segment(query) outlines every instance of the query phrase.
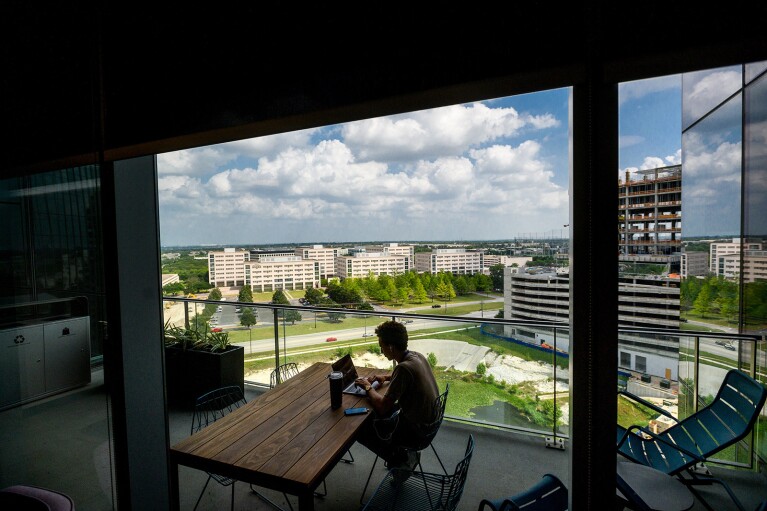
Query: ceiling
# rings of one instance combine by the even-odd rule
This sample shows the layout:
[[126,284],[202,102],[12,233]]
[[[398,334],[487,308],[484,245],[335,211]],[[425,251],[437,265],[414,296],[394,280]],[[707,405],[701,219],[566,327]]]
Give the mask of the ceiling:
[[590,2],[552,3],[457,4],[439,9],[394,3],[341,7],[336,4],[261,6],[231,9],[187,5],[182,9],[154,5],[143,11],[134,3],[57,5],[41,7],[38,2],[7,2],[0,8],[4,91],[0,113],[5,141],[0,168],[6,174],[32,169],[149,154],[363,118],[583,83],[588,79],[610,83],[767,59],[767,40],[759,30],[767,15],[767,5],[717,12],[666,2],[599,7]]

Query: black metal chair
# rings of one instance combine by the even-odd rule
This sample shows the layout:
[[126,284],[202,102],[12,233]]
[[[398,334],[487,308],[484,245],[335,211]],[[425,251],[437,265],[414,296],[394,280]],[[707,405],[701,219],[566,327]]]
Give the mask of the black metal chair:
[[[196,399],[190,434],[194,434],[215,421],[222,418],[236,409],[247,403],[242,389],[237,385],[219,388],[204,394]],[[196,511],[208,484],[213,479],[224,487],[231,486],[231,510],[234,510],[234,489],[236,480],[218,474],[208,473],[208,478],[200,493],[194,508]],[[282,510],[282,508],[265,496],[254,489],[252,484],[250,489],[260,498],[277,509]],[[290,503],[285,495],[286,500],[291,507]]]
[[462,496],[466,481],[468,471],[474,448],[474,437],[470,434],[464,456],[457,464],[452,474],[439,474],[414,471],[403,481],[402,475],[397,473],[406,470],[399,468],[390,469],[362,510],[364,511],[382,511],[405,510],[425,511],[429,510],[452,511],[456,510]]
[[[447,471],[432,442],[438,432],[443,421],[449,392],[449,381],[444,392],[437,397],[433,405],[435,412],[435,419],[427,428],[427,432],[423,437],[416,439],[415,443],[401,446],[407,451],[419,452],[431,447],[445,475],[447,475]],[[392,437],[399,420],[399,408],[391,416],[383,418],[378,418],[374,420],[374,426],[380,437],[389,441]],[[363,501],[368,486],[379,457],[376,455],[364,488],[359,501]],[[418,457],[418,462],[414,468],[419,468],[423,470]]]
[[270,388],[273,388],[280,383],[281,383],[292,377],[297,375],[299,371],[296,363],[289,362],[283,364],[279,366],[274,370],[272,372],[270,376]]

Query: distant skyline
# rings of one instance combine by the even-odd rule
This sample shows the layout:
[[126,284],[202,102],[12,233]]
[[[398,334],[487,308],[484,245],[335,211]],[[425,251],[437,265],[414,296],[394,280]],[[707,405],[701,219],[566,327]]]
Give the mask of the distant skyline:
[[[357,121],[158,155],[161,246],[236,245],[266,245],[286,243],[324,243],[380,240],[397,241],[447,241],[512,239],[525,236],[566,235],[569,215],[568,107],[569,89],[565,88]],[[618,173],[681,163],[681,83],[679,75],[620,85],[620,148]]]

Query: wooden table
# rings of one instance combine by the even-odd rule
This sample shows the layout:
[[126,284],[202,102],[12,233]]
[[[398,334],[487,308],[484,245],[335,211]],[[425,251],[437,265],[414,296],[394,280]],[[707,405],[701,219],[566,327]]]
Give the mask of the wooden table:
[[[178,465],[182,465],[222,475],[258,486],[298,496],[300,510],[306,511],[314,509],[314,492],[354,442],[359,429],[372,414],[344,416],[344,408],[367,405],[365,397],[344,394],[342,407],[331,411],[328,376],[331,371],[330,363],[316,363],[303,371],[195,434],[171,447],[170,452],[171,467],[172,509],[179,509]],[[360,376],[387,372],[371,368],[357,368]]]

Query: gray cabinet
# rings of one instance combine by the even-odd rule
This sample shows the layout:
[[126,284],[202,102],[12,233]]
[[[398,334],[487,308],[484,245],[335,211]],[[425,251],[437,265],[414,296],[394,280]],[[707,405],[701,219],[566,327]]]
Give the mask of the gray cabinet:
[[29,318],[21,324],[0,329],[0,410],[8,408],[79,386],[88,384],[91,380],[90,367],[90,321],[88,316],[53,318]]

